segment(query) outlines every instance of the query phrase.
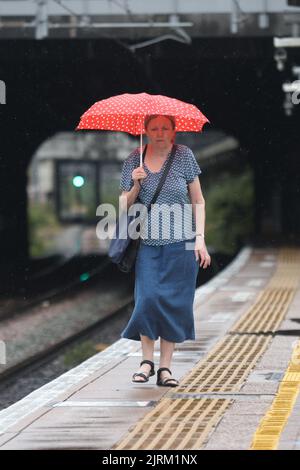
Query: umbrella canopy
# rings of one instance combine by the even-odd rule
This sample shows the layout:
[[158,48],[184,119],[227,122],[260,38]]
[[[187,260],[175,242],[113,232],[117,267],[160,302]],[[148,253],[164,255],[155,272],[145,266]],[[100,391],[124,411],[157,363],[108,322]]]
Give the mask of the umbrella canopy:
[[97,102],[88,109],[82,116],[76,130],[87,129],[110,130],[127,132],[133,135],[141,135],[141,166],[142,164],[142,136],[146,131],[144,127],[144,120],[147,115],[169,115],[174,116],[176,124],[175,130],[181,132],[183,131],[200,132],[204,124],[209,121],[196,106],[170,97],[159,95],[151,95],[146,93],[132,94],[127,93],[108,98]]

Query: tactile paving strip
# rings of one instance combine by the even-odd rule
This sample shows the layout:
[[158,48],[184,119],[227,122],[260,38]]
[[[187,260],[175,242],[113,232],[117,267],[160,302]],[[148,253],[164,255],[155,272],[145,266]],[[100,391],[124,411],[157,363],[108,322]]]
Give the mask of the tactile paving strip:
[[262,420],[254,436],[250,449],[253,450],[274,450],[277,448],[280,438],[280,436],[286,424],[300,390],[300,341],[295,349],[290,363],[274,400],[270,408]]
[[155,408],[148,413],[132,430],[129,434],[112,448],[117,449],[162,449],[200,449],[207,441],[211,433],[233,400],[222,397],[214,399],[206,398],[175,398],[177,393],[214,393],[235,392],[239,390],[247,377],[266,349],[271,339],[271,335],[259,334],[274,331],[283,319],[298,286],[300,274],[300,251],[286,248],[279,252],[277,270],[268,284],[258,297],[256,301],[231,330],[213,349],[204,360],[199,362],[174,391],[174,395],[170,392],[163,396]]
[[249,310],[235,325],[231,332],[232,333],[271,333],[275,331],[281,323],[292,300],[299,282],[300,270],[300,250],[283,249],[279,252],[278,259],[278,266],[276,271],[266,287],[259,295],[254,305]]

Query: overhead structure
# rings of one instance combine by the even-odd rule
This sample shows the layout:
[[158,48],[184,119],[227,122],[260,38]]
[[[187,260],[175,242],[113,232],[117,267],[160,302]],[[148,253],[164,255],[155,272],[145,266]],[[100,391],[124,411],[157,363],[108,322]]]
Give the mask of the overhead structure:
[[153,0],[146,2],[139,0],[0,0],[0,38],[16,37],[33,37],[39,40],[46,38],[63,38],[113,37],[140,40],[135,44],[130,44],[133,50],[167,39],[190,43],[193,37],[224,36],[295,36],[299,30],[300,20],[299,0],[224,0],[220,1],[200,0]]
[[[284,81],[282,84],[282,89],[285,94],[284,96],[283,107],[287,116],[292,116],[294,109],[294,107],[300,103],[300,66],[293,65],[290,71],[294,81]],[[277,64],[277,69],[281,72],[285,69],[288,62],[288,53],[286,49],[293,48],[300,48],[300,37],[274,37],[273,42],[275,50],[274,54],[274,58]],[[299,7],[300,5],[300,0],[299,1]]]

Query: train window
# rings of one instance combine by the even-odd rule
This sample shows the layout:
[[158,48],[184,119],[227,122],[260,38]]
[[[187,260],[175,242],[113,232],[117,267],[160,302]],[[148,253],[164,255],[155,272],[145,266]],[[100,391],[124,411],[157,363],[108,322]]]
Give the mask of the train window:
[[103,162],[99,166],[99,183],[100,199],[100,203],[108,203],[113,205],[117,210],[118,204],[119,192],[119,188],[121,172],[121,164],[118,162],[113,162],[109,163]]
[[97,193],[97,180],[96,163],[92,162],[77,162],[69,161],[58,161],[56,167],[56,182],[57,212],[60,220],[66,222],[85,221],[94,220],[96,217],[96,209],[98,200]]

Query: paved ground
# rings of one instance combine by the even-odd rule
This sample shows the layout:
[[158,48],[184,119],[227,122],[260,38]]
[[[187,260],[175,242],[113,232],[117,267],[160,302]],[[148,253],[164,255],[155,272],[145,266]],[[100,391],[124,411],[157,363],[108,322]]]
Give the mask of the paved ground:
[[[138,428],[136,424],[146,422],[143,433],[147,433],[153,424],[147,425],[147,418],[165,403],[175,403],[175,390],[156,386],[154,377],[146,384],[131,384],[131,377],[141,359],[140,342],[121,339],[113,345],[0,413],[0,449],[112,449],[123,443]],[[231,338],[230,333],[239,320],[245,317],[260,297],[261,292],[273,277],[277,267],[278,253],[277,249],[257,249],[245,248],[231,265],[207,284],[197,289],[194,306],[196,329],[196,341],[189,341],[176,345],[172,368],[173,375],[186,385],[187,391],[192,381],[187,380],[196,369],[201,373],[202,366],[225,339],[224,350]],[[259,359],[249,370],[241,383],[234,386],[230,392],[219,390],[216,394],[219,401],[228,398],[228,404],[209,427],[201,428],[205,420],[201,418],[194,423],[195,434],[206,433],[200,449],[249,449],[258,426],[273,402],[292,355],[293,349],[299,339],[300,305],[299,283],[296,283],[295,294],[286,312],[284,319],[274,333],[260,332],[250,335],[254,340],[261,337],[270,339]],[[278,449],[299,449],[300,431],[300,405],[298,396],[279,439]],[[190,401],[192,408],[197,399],[199,404],[206,397],[202,395]],[[156,346],[155,363],[159,361],[159,342]],[[249,335],[241,334],[242,341],[248,341]],[[183,424],[179,421],[177,429]],[[189,421],[187,428],[191,432]],[[184,385],[179,391],[185,390]]]

